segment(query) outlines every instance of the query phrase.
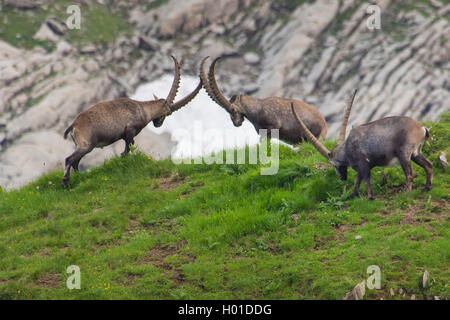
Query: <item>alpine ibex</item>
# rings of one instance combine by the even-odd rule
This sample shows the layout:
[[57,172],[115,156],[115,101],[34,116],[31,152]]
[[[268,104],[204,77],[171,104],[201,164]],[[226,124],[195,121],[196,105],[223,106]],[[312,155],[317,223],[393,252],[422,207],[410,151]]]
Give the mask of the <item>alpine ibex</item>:
[[347,139],[345,139],[347,123],[356,93],[356,90],[346,111],[337,146],[331,152],[314,137],[297,114],[292,104],[291,108],[294,115],[308,139],[314,146],[335,168],[340,179],[347,180],[347,166],[352,167],[357,173],[354,190],[351,198],[359,196],[359,189],[362,179],[365,184],[369,198],[374,199],[370,181],[370,172],[373,167],[379,166],[383,167],[391,165],[397,159],[402,167],[406,177],[405,191],[411,191],[413,179],[413,172],[411,164],[411,159],[426,170],[426,190],[430,190],[432,182],[432,163],[424,157],[421,151],[423,145],[429,137],[429,131],[418,122],[408,117],[402,116],[395,116],[385,118],[355,127],[353,127]]
[[279,129],[279,135],[280,139],[290,143],[299,143],[306,138],[297,122],[292,117],[290,107],[290,103],[294,104],[295,108],[306,125],[316,138],[320,139],[325,138],[328,129],[325,119],[318,110],[306,103],[297,100],[274,97],[270,97],[263,99],[259,99],[246,95],[241,94],[233,95],[230,100],[226,99],[219,89],[214,74],[215,65],[220,58],[216,58],[212,63],[209,70],[208,80],[204,70],[204,63],[210,57],[206,57],[202,61],[200,69],[200,75],[204,87],[211,98],[229,113],[234,126],[241,126],[245,116],[252,123],[257,132],[261,129]]
[[105,102],[101,102],[80,113],[69,127],[64,131],[64,139],[73,130],[72,138],[76,146],[76,150],[71,155],[65,159],[65,173],[62,183],[63,188],[66,188],[69,180],[71,167],[78,172],[78,166],[82,157],[97,147],[103,147],[113,143],[121,139],[125,140],[125,149],[122,155],[127,154],[130,150],[130,144],[134,144],[134,137],[152,120],[155,127],[161,126],[166,117],[187,104],[195,97],[202,87],[202,83],[201,78],[199,84],[193,92],[181,100],[176,103],[173,103],[179,87],[180,81],[180,67],[176,58],[172,56],[175,66],[175,76],[169,93],[166,99],[160,99],[149,101],[138,101],[127,98],[121,98],[114,100]]

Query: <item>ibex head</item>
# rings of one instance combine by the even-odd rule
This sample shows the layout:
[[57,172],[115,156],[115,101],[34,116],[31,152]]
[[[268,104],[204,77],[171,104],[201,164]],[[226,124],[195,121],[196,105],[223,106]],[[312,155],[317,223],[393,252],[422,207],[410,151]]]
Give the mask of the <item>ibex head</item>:
[[229,100],[224,96],[218,87],[217,83],[215,79],[214,71],[215,65],[220,58],[216,58],[213,62],[210,67],[209,73],[207,79],[204,69],[204,62],[210,57],[205,57],[202,61],[200,69],[200,76],[204,86],[209,96],[217,103],[221,106],[229,113],[234,126],[238,127],[241,126],[244,120],[244,116],[243,109],[241,105],[241,95],[235,95]]
[[[160,127],[163,123],[165,119],[165,116],[163,116],[158,118],[157,118],[153,120],[152,121],[155,127]],[[154,94],[153,95],[155,101],[161,100],[159,98],[159,97]]]
[[344,118],[337,146],[330,151],[313,135],[300,118],[295,111],[293,103],[291,103],[292,112],[293,112],[302,130],[307,138],[320,153],[329,160],[330,164],[335,167],[338,177],[342,180],[347,180],[347,169],[349,165],[345,151],[344,146],[347,125],[354,99],[356,95],[357,90],[355,90],[354,94],[348,107],[347,108]]
[[152,121],[155,127],[159,127],[162,126],[166,116],[171,114],[174,110],[174,106],[173,103],[178,90],[180,85],[180,67],[179,63],[175,57],[171,55],[174,62],[175,68],[175,74],[170,91],[166,99],[162,99],[158,98],[155,94],[153,94],[155,101],[160,101],[164,103],[163,108],[165,111],[166,115],[153,119]]
[[165,116],[161,116],[163,117],[156,118],[152,120],[154,127],[158,127],[162,126],[163,123],[165,119]]

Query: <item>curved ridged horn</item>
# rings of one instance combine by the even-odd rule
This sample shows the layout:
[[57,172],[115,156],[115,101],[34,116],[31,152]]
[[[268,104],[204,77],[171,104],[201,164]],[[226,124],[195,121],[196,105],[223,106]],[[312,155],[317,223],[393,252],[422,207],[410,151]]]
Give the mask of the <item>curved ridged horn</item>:
[[232,104],[225,97],[221,92],[218,87],[217,83],[215,79],[214,68],[215,70],[215,65],[220,58],[221,57],[217,57],[212,63],[209,70],[208,81],[209,79],[209,85],[211,89],[212,93],[215,97],[215,101],[224,108],[229,111],[234,108]]
[[178,90],[180,83],[180,67],[178,62],[176,58],[172,55],[171,56],[175,65],[175,76],[172,85],[171,89],[166,99],[166,103],[168,106],[172,105]]
[[322,155],[328,159],[329,159],[329,157],[330,151],[322,144],[320,142],[310,131],[303,122],[300,118],[295,110],[294,105],[295,104],[291,103],[291,107],[292,111],[300,126],[302,130],[302,131],[309,141]]
[[218,104],[220,105],[220,103],[214,94],[214,93],[210,85],[205,73],[204,68],[204,64],[209,57],[209,55],[202,60],[200,67],[200,77],[203,83],[203,87],[204,87],[209,97]]
[[200,79],[200,82],[194,91],[179,101],[173,104],[169,107],[171,111],[171,113],[181,108],[190,102],[198,93],[202,87],[203,83],[202,79]]
[[357,90],[355,90],[354,94],[348,107],[347,108],[342,125],[340,134],[338,142],[338,145],[342,144],[345,140],[347,126],[350,114],[355,96],[356,96]]

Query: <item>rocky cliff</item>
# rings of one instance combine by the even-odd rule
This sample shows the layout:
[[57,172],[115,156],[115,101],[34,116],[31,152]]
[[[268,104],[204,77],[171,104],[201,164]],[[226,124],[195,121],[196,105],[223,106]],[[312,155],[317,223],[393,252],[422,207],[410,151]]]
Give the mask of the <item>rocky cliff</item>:
[[[22,184],[45,171],[59,167],[73,148],[72,142],[63,140],[61,134],[79,112],[96,102],[131,95],[139,84],[155,80],[172,71],[172,61],[166,57],[171,52],[181,60],[184,74],[197,75],[200,61],[204,56],[225,56],[217,68],[217,76],[220,87],[228,95],[239,92],[261,97],[275,95],[302,99],[317,107],[329,122],[329,137],[335,136],[350,94],[356,88],[360,89],[349,124],[362,123],[389,115],[407,115],[420,120],[436,120],[443,111],[450,109],[450,4],[445,0],[420,1],[416,0],[394,1],[385,0],[373,1],[381,9],[381,29],[370,30],[367,26],[369,2],[354,0],[331,1],[241,0],[97,1],[79,1],[82,17],[80,30],[69,30],[64,22],[67,17],[65,1],[54,2],[3,1],[0,14],[0,185],[9,187]],[[137,140],[140,148],[155,157],[166,157],[170,154],[171,138],[144,131]],[[92,153],[84,162],[85,167],[100,163],[107,157],[122,151],[123,141],[112,146]]]

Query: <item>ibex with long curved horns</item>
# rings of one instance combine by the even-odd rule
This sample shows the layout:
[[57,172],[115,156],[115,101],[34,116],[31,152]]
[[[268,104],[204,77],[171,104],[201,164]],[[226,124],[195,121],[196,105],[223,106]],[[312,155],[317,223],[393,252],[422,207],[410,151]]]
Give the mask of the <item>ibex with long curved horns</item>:
[[314,146],[335,168],[340,179],[347,180],[347,166],[352,167],[357,173],[354,191],[350,198],[358,196],[360,183],[363,179],[369,198],[374,199],[370,181],[370,172],[373,167],[379,166],[383,167],[391,165],[393,160],[397,159],[402,167],[406,177],[406,192],[412,189],[413,173],[411,159],[426,170],[426,190],[430,190],[432,182],[432,164],[421,152],[422,146],[429,137],[429,131],[418,122],[408,117],[402,116],[395,116],[385,118],[352,128],[349,137],[345,139],[347,123],[356,93],[356,90],[346,111],[337,146],[331,152],[315,138],[297,114],[295,108],[291,104],[292,112],[308,139]]
[[101,102],[80,113],[69,127],[63,132],[66,139],[69,132],[73,131],[72,138],[76,146],[76,150],[71,155],[65,159],[65,173],[62,183],[63,188],[66,188],[70,177],[70,167],[78,172],[78,166],[82,157],[97,147],[103,147],[113,143],[121,139],[125,140],[125,149],[122,155],[127,154],[130,150],[130,144],[134,144],[134,137],[151,121],[153,121],[154,127],[158,127],[162,125],[165,117],[189,103],[197,94],[202,86],[201,78],[199,84],[193,92],[181,100],[176,103],[173,103],[179,87],[180,79],[180,67],[176,58],[172,56],[175,64],[175,76],[169,93],[166,99],[160,99],[149,101],[138,101],[127,98],[122,98],[105,102]]
[[211,98],[229,113],[232,121],[235,126],[241,126],[245,116],[252,123],[257,132],[261,129],[279,129],[279,135],[280,139],[290,143],[298,143],[306,139],[306,137],[296,121],[292,118],[290,108],[290,103],[293,103],[298,113],[306,125],[316,138],[320,139],[325,138],[328,129],[325,119],[318,110],[306,103],[297,100],[274,97],[270,97],[263,99],[258,99],[247,95],[239,94],[235,95],[229,100],[222,94],[218,87],[215,77],[215,65],[220,58],[216,58],[212,63],[209,70],[208,79],[204,70],[204,63],[210,57],[206,57],[202,61],[200,69],[200,75],[204,87]]

